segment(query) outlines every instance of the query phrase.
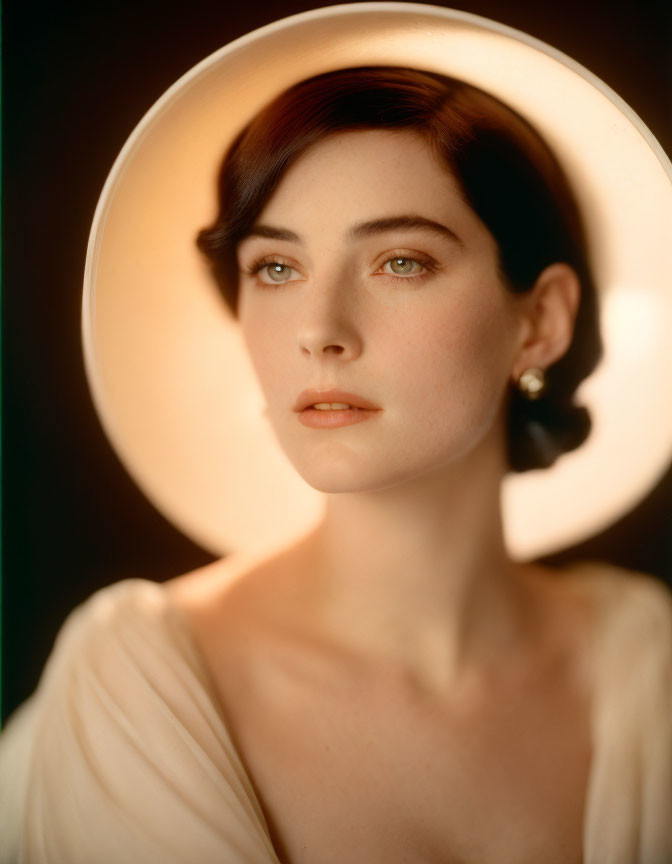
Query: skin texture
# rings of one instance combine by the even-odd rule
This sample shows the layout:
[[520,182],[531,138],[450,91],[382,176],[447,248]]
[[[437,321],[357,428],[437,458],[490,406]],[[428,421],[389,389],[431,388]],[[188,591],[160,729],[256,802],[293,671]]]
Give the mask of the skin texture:
[[[283,263],[279,284],[266,269],[241,278],[240,321],[268,403],[270,418],[282,446],[299,472],[313,486],[329,493],[383,488],[446,466],[482,447],[500,446],[500,408],[508,380],[519,367],[550,364],[569,332],[558,333],[559,345],[531,346],[524,354],[520,349],[529,333],[529,301],[506,290],[498,274],[496,246],[492,237],[461,197],[453,179],[431,153],[426,142],[415,133],[369,132],[336,135],[312,148],[289,172],[256,223],[291,230],[302,242],[253,237],[240,244],[239,261],[244,272],[263,258]],[[290,408],[299,392],[306,387],[338,387],[364,396],[384,410],[373,424],[321,436],[297,424]],[[428,229],[386,231],[351,240],[348,232],[363,222],[409,214],[423,216],[452,230],[455,240]],[[403,254],[411,273],[396,276],[388,259]]]
[[[580,862],[582,819],[591,748],[589,731],[591,606],[586,594],[543,569],[510,561],[502,537],[499,489],[505,466],[504,413],[507,387],[529,366],[547,367],[568,349],[579,293],[576,275],[566,264],[552,264],[526,296],[509,293],[498,272],[495,240],[463,200],[454,180],[416,132],[361,131],[335,135],[314,145],[288,170],[255,225],[284,231],[284,237],[250,236],[239,245],[241,326],[267,401],[270,421],[286,454],[307,482],[326,493],[325,522],[295,546],[251,567],[225,561],[175,581],[172,587],[210,667],[229,726],[259,795],[280,856],[292,864],[432,862]],[[371,420],[338,429],[312,429],[299,424],[293,405],[306,388],[339,388],[362,396],[381,409]],[[450,233],[414,228],[357,233],[357,225],[402,216],[421,217],[444,226]]]

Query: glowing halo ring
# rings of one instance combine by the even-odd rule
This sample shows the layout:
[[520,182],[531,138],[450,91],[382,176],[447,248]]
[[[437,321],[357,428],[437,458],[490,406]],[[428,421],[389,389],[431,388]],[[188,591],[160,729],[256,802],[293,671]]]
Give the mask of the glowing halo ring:
[[216,554],[271,551],[305,532],[321,517],[323,496],[306,485],[287,462],[262,415],[263,401],[238,330],[219,296],[193,238],[216,214],[215,179],[224,152],[236,133],[269,100],[295,82],[331,69],[365,65],[406,65],[461,78],[493,93],[531,121],[553,147],[574,187],[587,226],[600,297],[605,356],[597,371],[581,385],[578,401],[588,405],[595,425],[587,442],[548,469],[507,476],[503,491],[505,534],[513,556],[526,559],[573,544],[607,526],[634,506],[660,477],[672,458],[672,409],[667,395],[672,377],[672,291],[669,276],[672,271],[672,165],[653,135],[623,100],[594,75],[561,52],[524,33],[476,15],[430,5],[374,2],[325,7],[274,22],[224,46],[187,72],[148,111],[124,145],[105,183],[92,224],[85,268],[82,329],[86,374],[103,427],[129,473],[156,507],[183,532]]

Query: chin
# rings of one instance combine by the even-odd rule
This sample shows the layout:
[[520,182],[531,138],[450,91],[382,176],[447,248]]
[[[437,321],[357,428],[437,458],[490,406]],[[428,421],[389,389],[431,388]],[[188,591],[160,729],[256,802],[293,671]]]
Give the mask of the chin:
[[344,464],[344,460],[330,459],[322,462],[304,459],[299,462],[293,460],[293,465],[299,474],[308,485],[320,492],[332,494],[362,492],[378,488],[380,480],[370,466],[350,464]]
[[405,440],[378,439],[372,448],[371,441],[341,440],[328,433],[321,439],[307,442],[291,434],[280,435],[276,428],[276,437],[281,448],[297,472],[307,484],[316,490],[328,494],[376,492],[421,480],[447,481],[454,471],[474,470],[477,463],[484,459],[489,462],[487,451],[497,443],[490,438],[498,431],[488,417],[489,422],[435,430],[433,434],[422,436],[404,436]]
[[389,485],[391,481],[389,469],[376,464],[376,460],[363,453],[357,453],[342,445],[333,446],[334,442],[330,442],[329,446],[319,447],[308,453],[304,451],[296,453],[285,451],[296,471],[308,485],[320,492],[337,494],[370,491]]
[[306,459],[304,453],[299,460],[292,460],[292,464],[306,483],[318,491],[329,494],[362,493],[380,491],[402,485],[422,477],[427,477],[445,467],[445,460],[415,462],[408,459],[399,459],[395,466],[393,459],[378,459],[361,455],[356,459],[352,453],[335,455],[333,452],[322,459]]

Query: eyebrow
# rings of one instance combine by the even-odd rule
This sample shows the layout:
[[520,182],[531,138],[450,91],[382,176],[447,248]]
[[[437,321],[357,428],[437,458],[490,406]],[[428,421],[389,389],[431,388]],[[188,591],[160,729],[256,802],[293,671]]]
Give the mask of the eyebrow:
[[303,245],[303,242],[299,235],[287,229],[261,224],[254,225],[241,237],[239,242],[252,237],[260,237],[281,240],[285,240]]
[[[416,215],[402,215],[372,220],[354,225],[348,232],[348,239],[353,240],[395,230],[429,230],[460,245],[464,245],[462,240],[448,227],[438,222]],[[257,224],[252,226],[241,239],[240,242],[251,237],[258,237],[289,241],[300,245],[304,245],[302,238],[294,232],[287,229],[269,225]]]
[[416,230],[420,229],[429,230],[463,246],[461,239],[448,227],[438,222],[416,215],[402,215],[400,216],[378,219],[357,224],[350,229],[349,236],[352,240],[390,231],[402,229],[407,230]]

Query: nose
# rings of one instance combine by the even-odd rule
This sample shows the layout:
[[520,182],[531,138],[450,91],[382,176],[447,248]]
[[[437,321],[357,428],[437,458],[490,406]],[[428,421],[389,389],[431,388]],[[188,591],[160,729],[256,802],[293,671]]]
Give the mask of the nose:
[[342,361],[356,359],[362,352],[362,340],[356,312],[343,291],[331,287],[311,291],[296,329],[297,344],[302,355],[316,359],[337,355]]

